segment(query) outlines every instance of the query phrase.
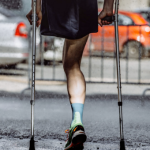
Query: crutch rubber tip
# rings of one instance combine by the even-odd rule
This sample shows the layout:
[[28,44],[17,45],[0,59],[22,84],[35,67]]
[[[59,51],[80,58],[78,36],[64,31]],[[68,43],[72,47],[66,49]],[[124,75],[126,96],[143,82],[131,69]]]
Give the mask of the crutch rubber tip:
[[120,150],[125,150],[125,142],[123,138],[120,142]]
[[30,140],[30,145],[29,150],[35,150],[35,142],[33,136]]

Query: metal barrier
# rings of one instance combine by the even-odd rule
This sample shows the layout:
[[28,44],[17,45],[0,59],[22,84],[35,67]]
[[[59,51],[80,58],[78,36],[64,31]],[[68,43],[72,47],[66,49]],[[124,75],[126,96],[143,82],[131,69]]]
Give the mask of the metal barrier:
[[[139,55],[137,60],[129,58],[129,42],[127,42],[127,52],[125,57],[121,59],[126,63],[126,65],[125,70],[126,74],[124,78],[122,79],[122,83],[125,84],[148,84],[149,86],[150,82],[150,77],[148,81],[146,81],[142,80],[141,75],[141,61],[147,60],[149,59],[148,56],[144,58],[142,58],[142,54],[143,46],[141,43],[141,39],[142,35],[141,31],[141,27],[146,26],[144,25],[135,25],[133,26],[132,27],[136,27],[135,26],[139,27],[139,38],[138,49]],[[91,59],[95,57],[100,57],[101,61],[101,73],[100,75],[101,81],[97,81],[100,83],[116,83],[115,66],[115,59],[116,55],[115,54],[115,50],[114,53],[111,57],[111,59],[114,59],[113,64],[113,72],[112,77],[113,75],[112,81],[109,82],[104,79],[104,62],[105,58],[109,58],[107,57],[109,56],[105,55],[104,46],[104,33],[102,28],[102,37],[100,41],[102,46],[100,47],[102,48],[99,52],[100,56],[96,55],[92,55],[91,49],[89,49],[89,79],[86,81],[91,82],[95,82],[92,80],[91,73]],[[138,65],[137,71],[138,79],[134,81],[129,79],[129,64],[130,60],[133,61],[137,62],[137,67]],[[127,37],[128,41],[130,41],[129,36],[129,27],[131,27],[131,26],[127,26]],[[110,41],[108,42],[112,42],[114,41]],[[91,39],[90,42],[92,41]]]
[[[149,37],[150,33],[150,29],[148,25],[129,25],[131,26],[126,26],[126,35],[124,38],[127,40],[123,43],[126,48],[126,52],[124,52],[120,61],[121,61],[121,68],[122,84],[148,85],[150,84],[150,79],[149,75],[150,71],[148,67],[146,67],[146,66],[149,62],[150,64],[148,55],[149,51],[146,51],[146,48],[144,48],[144,38],[150,38]],[[101,27],[101,32],[99,38],[95,39],[94,38],[94,34],[90,34],[85,50],[87,50],[88,56],[83,56],[81,68],[85,77],[87,83],[102,83],[113,84],[117,82],[116,71],[116,62],[115,47],[114,42],[115,38],[114,36],[111,40],[106,38],[105,37],[105,29]],[[41,52],[41,59],[40,72],[38,76],[36,76],[36,80],[51,81],[66,81],[66,78],[63,69],[62,63],[58,65],[57,64],[55,59],[55,55],[57,50],[53,44],[53,60],[50,62],[53,64],[48,67],[44,65],[44,52],[43,48],[44,44],[44,38],[45,37],[41,36],[40,48]],[[134,41],[138,47],[138,59],[136,58],[130,58],[129,52],[130,52],[130,41]],[[114,49],[111,53],[105,51],[105,44],[110,42],[114,46],[113,49]],[[131,38],[132,28],[134,27],[138,28],[138,35],[136,35],[136,41]],[[91,49],[93,44],[94,46],[94,42],[101,43],[101,48],[96,51]],[[150,48],[150,41],[149,39],[145,39],[145,41],[149,41],[149,43],[147,43],[147,47],[149,46]],[[150,90],[150,89],[146,89],[143,93],[145,95],[146,91]],[[30,69],[31,64],[29,64],[29,73],[30,75]],[[50,75],[46,75],[43,73],[48,73]],[[30,83],[30,76],[29,74],[29,82],[27,83]],[[30,89],[30,85],[28,84],[29,87],[26,89]],[[120,27],[118,28],[123,27],[125,26],[119,26]],[[143,56],[145,54],[148,56]],[[32,62],[30,60],[29,63],[31,63]],[[24,92],[23,90],[22,94],[22,96]],[[45,70],[46,68],[47,70],[46,72]],[[144,32],[145,29],[145,34]],[[107,41],[106,43],[104,42]]]

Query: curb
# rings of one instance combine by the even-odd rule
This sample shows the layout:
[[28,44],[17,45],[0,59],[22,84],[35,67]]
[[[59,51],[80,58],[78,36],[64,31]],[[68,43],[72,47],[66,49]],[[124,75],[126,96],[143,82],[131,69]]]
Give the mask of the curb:
[[[9,76],[10,77],[6,76],[0,76],[0,81],[3,80],[1,81],[6,81],[15,82],[28,84],[28,79],[22,78],[11,77]],[[43,80],[39,81],[41,80],[37,80],[36,79],[35,84],[40,85],[65,85],[66,83],[67,82],[59,81],[41,81]]]
[[[63,93],[59,92],[42,91],[38,90],[34,92],[36,93],[35,95],[36,99],[45,99],[49,98],[58,99],[68,99],[68,94]],[[115,100],[119,99],[118,98],[118,95],[114,94],[106,94],[108,95],[102,94],[87,94],[86,96],[86,100],[89,100],[98,101],[102,99],[106,101]],[[134,95],[123,95],[122,98],[123,102],[125,100],[131,101],[129,100],[135,101],[140,100],[141,102],[145,101],[149,101],[150,100],[150,96]],[[18,98],[18,96],[21,96],[21,91],[20,93],[14,92],[12,92],[0,91],[0,97],[14,97]],[[27,93],[22,96],[25,98],[31,97],[30,96],[30,94],[27,94]]]

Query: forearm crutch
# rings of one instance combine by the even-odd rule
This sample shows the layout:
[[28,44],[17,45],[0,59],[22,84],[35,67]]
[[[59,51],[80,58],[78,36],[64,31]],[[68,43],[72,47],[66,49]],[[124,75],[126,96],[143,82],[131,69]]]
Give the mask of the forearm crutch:
[[30,100],[31,106],[31,134],[30,145],[29,150],[35,150],[34,132],[34,112],[35,96],[35,66],[36,50],[36,23],[37,19],[36,14],[36,0],[33,0],[32,7],[32,79],[31,94],[31,102]]
[[117,73],[117,82],[118,88],[117,86],[118,90],[118,101],[119,111],[119,115],[120,131],[120,150],[125,150],[125,143],[124,139],[123,126],[123,119],[122,104],[122,99],[121,84],[121,78],[120,67],[120,63],[119,48],[119,42],[118,27],[118,12],[119,4],[119,0],[116,0],[115,5],[115,23],[114,21],[115,29],[115,37],[116,53],[116,57]]
[[120,150],[125,150],[125,143],[124,139],[123,126],[123,119],[122,104],[122,99],[121,84],[121,80],[120,65],[119,47],[119,41],[118,26],[118,14],[119,4],[119,0],[116,0],[115,3],[115,16],[110,17],[106,17],[102,19],[105,20],[109,22],[110,22],[114,21],[115,31],[115,37],[116,53],[116,57],[117,73],[117,82],[118,88],[117,86],[118,90],[118,100],[119,112],[119,116],[120,132]]

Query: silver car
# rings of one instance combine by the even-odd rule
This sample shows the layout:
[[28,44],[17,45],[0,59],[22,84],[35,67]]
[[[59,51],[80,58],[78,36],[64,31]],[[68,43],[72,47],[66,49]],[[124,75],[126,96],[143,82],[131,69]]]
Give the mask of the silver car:
[[[47,61],[54,61],[52,60],[58,61],[62,61],[63,46],[64,44],[65,39],[64,38],[52,37],[53,39],[53,45],[52,47],[50,43],[50,46],[47,47],[47,51],[45,52],[44,53],[44,60]],[[47,38],[46,36],[45,38]]]
[[[29,35],[31,35],[31,27],[25,16],[28,12],[28,10],[27,9],[24,13],[22,10],[18,11],[12,11],[0,6],[0,66],[5,65],[16,65],[16,64],[28,59],[29,55],[30,50],[31,52],[31,43],[30,39],[31,39]],[[36,32],[37,38],[36,42],[37,48],[37,60],[38,60],[40,56],[39,47],[40,39],[39,28],[37,28],[37,34]],[[30,9],[31,7],[30,1],[27,2],[29,3],[23,3],[26,7]]]

